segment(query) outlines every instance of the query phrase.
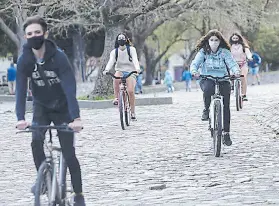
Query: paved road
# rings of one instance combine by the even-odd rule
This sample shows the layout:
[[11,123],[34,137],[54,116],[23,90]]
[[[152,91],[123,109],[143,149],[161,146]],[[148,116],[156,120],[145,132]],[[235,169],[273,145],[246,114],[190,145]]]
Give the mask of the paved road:
[[[138,120],[126,131],[120,130],[117,109],[97,110],[82,110],[82,117],[85,128],[83,132],[78,135],[76,144],[78,156],[82,166],[84,190],[88,206],[100,205],[214,205],[279,205],[279,168],[278,164],[279,144],[278,140],[273,138],[273,134],[256,123],[254,115],[262,109],[279,100],[279,85],[267,85],[249,87],[249,102],[245,103],[245,107],[243,111],[237,113],[232,100],[232,134],[233,146],[224,148],[222,157],[218,158],[213,157],[212,152],[211,139],[207,130],[207,124],[200,121],[202,106],[200,92],[187,93],[182,91],[172,94],[174,98],[174,105],[138,107],[137,112]],[[12,104],[0,104],[1,123],[2,127],[0,131],[0,149],[1,153],[0,164],[0,205],[11,206],[31,206],[33,198],[29,191],[35,179],[35,173],[31,153],[30,142],[31,138],[27,135],[16,135],[14,129],[15,117]],[[165,184],[167,188],[160,190],[150,190],[151,187]],[[31,119],[31,114],[27,114],[27,119]]]

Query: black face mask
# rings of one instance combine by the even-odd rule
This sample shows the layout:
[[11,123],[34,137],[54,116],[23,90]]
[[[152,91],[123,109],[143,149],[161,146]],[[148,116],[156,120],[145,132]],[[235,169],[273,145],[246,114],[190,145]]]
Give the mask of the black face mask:
[[118,44],[121,46],[124,46],[126,42],[126,40],[120,39],[122,40],[118,40]]
[[42,46],[45,40],[44,35],[40,35],[42,36],[35,36],[27,39],[27,44],[32,48],[36,50],[39,50]]
[[236,41],[232,40],[232,42],[231,40],[232,44],[238,44],[239,42],[239,40]]

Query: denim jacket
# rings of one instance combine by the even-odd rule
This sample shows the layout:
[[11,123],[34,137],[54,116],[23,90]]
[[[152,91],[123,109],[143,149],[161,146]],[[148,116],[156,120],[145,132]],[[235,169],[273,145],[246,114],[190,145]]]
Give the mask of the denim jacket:
[[220,47],[216,53],[211,52],[210,54],[205,54],[204,50],[202,49],[198,52],[191,64],[190,69],[191,73],[193,74],[198,73],[198,70],[200,70],[199,73],[203,75],[210,75],[218,77],[221,77],[225,75],[228,75],[228,68],[231,75],[234,74],[239,75],[240,73],[240,69],[237,63],[232,56],[231,52],[228,50]]

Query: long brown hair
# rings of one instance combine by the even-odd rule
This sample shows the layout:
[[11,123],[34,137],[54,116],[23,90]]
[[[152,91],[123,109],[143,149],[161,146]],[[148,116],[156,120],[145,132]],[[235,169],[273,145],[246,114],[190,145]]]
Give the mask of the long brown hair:
[[231,46],[233,42],[232,39],[233,36],[238,36],[239,40],[239,42],[243,47],[244,48],[250,48],[248,44],[248,41],[240,34],[236,32],[234,32],[229,39],[229,42]]
[[208,40],[213,36],[216,36],[220,41],[219,49],[220,48],[224,48],[230,50],[230,46],[228,42],[226,41],[221,32],[216,29],[212,29],[214,30],[211,30],[204,36],[199,40],[197,44],[196,49],[198,51],[203,48],[206,54],[207,52],[207,54],[211,53],[211,48],[210,48]]

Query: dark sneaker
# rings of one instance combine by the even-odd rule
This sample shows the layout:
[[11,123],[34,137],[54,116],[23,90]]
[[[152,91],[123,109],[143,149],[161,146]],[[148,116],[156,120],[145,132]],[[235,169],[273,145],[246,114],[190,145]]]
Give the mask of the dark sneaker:
[[228,146],[231,146],[232,144],[232,142],[230,138],[230,134],[229,133],[225,133],[224,136],[224,144]]
[[86,206],[85,203],[84,196],[81,194],[76,194],[74,197],[74,202],[73,206]]
[[203,121],[207,121],[209,118],[209,110],[204,109],[203,112],[201,119]]
[[260,85],[260,82],[258,82],[258,85]]
[[244,94],[242,98],[243,100],[244,101],[248,101],[246,94],[245,96]]
[[135,114],[132,113],[131,116],[131,120],[133,121],[137,121]]

